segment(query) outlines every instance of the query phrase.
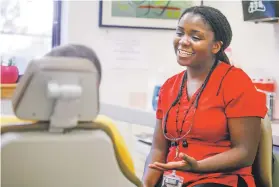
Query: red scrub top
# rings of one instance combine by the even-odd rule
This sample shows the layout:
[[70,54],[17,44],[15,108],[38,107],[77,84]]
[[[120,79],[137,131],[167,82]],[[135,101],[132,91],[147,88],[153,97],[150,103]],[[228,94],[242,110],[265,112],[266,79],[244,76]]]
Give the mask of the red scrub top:
[[[265,94],[257,91],[248,75],[240,69],[229,65],[225,63],[219,63],[213,72],[199,100],[199,104],[194,116],[193,106],[189,111],[184,123],[182,135],[190,129],[191,123],[193,120],[193,125],[190,132],[186,137],[189,146],[185,148],[179,142],[179,151],[193,157],[197,160],[201,160],[229,150],[231,147],[231,142],[229,138],[229,133],[228,129],[227,118],[251,116],[265,117],[267,111]],[[252,167],[250,166],[232,172],[224,173],[206,173],[201,174],[188,172],[177,171],[177,175],[184,177],[184,183],[190,183],[189,187],[197,184],[214,182],[231,186],[237,187],[238,174],[245,180],[249,187],[256,187],[252,173]],[[170,106],[176,98],[180,88],[182,79],[185,72],[184,71],[166,80],[160,90],[158,104],[158,108],[156,114],[157,119],[163,120]],[[191,104],[195,100],[198,90],[191,98],[188,102],[185,84],[180,102],[178,121],[178,129],[180,129],[185,113]],[[176,111],[179,105],[175,105],[169,112],[167,126],[167,134],[177,137],[176,128]],[[167,158],[167,162],[175,160],[175,147],[170,147]]]

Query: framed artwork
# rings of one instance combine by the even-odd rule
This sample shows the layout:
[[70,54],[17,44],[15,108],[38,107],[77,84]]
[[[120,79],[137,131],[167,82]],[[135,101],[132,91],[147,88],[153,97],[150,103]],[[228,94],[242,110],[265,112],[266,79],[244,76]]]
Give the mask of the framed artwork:
[[107,27],[130,28],[155,29],[174,30],[176,29],[177,21],[184,9],[196,5],[200,5],[202,1],[198,1],[194,0],[191,1],[187,0],[156,0],[123,0],[119,1],[111,0],[99,0],[99,27]]

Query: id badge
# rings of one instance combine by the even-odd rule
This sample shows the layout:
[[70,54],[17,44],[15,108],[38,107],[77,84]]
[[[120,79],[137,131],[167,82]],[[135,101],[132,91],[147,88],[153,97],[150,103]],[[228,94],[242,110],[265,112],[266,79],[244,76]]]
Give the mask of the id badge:
[[183,183],[183,179],[184,181],[183,177],[177,176],[175,173],[175,171],[171,172],[173,173],[168,174],[164,174],[163,178],[162,185],[161,187],[182,187]]

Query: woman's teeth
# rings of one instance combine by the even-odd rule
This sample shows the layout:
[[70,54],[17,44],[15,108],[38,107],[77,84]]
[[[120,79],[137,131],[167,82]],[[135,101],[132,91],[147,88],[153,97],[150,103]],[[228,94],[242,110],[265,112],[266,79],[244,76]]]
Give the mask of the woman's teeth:
[[187,52],[182,50],[178,50],[179,56],[184,57],[189,57],[193,55],[194,53]]

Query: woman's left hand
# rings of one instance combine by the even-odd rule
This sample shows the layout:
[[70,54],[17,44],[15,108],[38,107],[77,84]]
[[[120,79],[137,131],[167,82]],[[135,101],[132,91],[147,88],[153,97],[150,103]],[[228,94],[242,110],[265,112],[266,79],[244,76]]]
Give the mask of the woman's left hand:
[[196,171],[198,167],[198,163],[197,160],[192,157],[189,156],[183,153],[180,153],[179,156],[179,158],[183,159],[180,161],[174,161],[166,163],[164,163],[154,162],[154,163],[149,165],[150,168],[155,169],[162,171],[173,170],[191,171]]

